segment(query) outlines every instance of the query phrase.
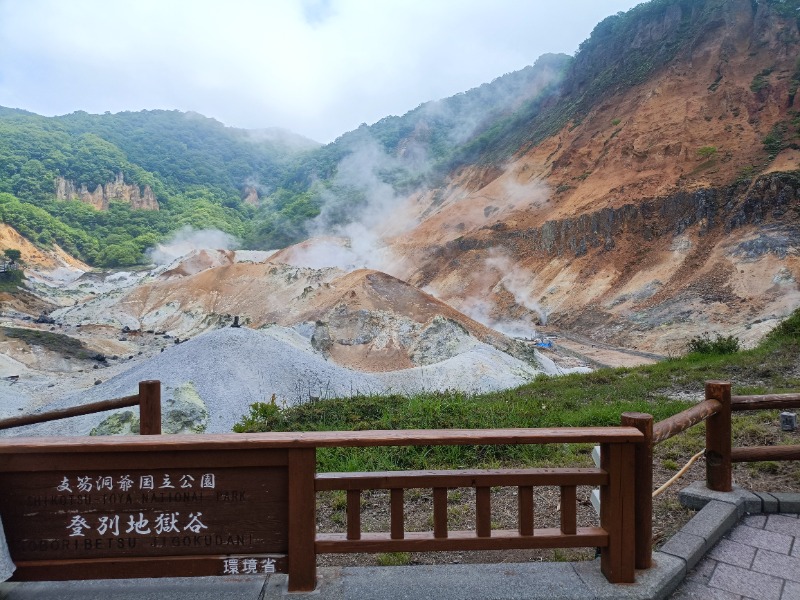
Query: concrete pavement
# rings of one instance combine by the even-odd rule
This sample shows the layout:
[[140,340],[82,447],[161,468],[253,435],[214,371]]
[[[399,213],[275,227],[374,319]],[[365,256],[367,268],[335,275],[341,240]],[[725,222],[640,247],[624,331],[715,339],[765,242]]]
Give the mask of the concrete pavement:
[[758,514],[746,516],[716,544],[689,574],[673,596],[673,600],[800,600],[800,521],[797,514]]

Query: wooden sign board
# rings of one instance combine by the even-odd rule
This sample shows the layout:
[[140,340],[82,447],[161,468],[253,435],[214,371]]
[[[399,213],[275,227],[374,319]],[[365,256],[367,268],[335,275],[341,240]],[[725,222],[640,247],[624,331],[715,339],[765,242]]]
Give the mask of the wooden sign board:
[[171,452],[61,455],[26,455],[23,464],[13,469],[0,463],[0,510],[11,556],[17,567],[15,579],[38,580],[217,575],[249,575],[285,572],[288,543],[288,470],[285,451],[274,450],[205,452],[176,450]]

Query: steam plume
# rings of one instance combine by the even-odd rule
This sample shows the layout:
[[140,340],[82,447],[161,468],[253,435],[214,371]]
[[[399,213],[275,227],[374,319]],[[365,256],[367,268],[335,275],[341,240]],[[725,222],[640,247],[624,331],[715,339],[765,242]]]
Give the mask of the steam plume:
[[[313,268],[338,267],[347,270],[358,268],[371,268],[390,273],[394,270],[395,259],[383,240],[407,230],[417,223],[402,210],[403,199],[397,195],[393,187],[379,177],[379,173],[397,167],[399,161],[387,155],[371,137],[366,137],[359,142],[354,151],[339,163],[337,173],[330,188],[323,193],[324,202],[321,214],[316,218],[310,230],[310,236],[322,238],[293,248],[289,260],[294,264]],[[350,198],[337,194],[335,190],[347,190],[359,194],[364,202],[357,208],[352,207]],[[339,223],[342,212],[358,210],[354,220],[346,224]]]
[[215,229],[196,230],[189,226],[185,226],[176,232],[168,241],[159,244],[148,250],[147,254],[153,263],[157,265],[166,265],[194,250],[207,249],[235,249],[238,245],[236,239],[227,233]]

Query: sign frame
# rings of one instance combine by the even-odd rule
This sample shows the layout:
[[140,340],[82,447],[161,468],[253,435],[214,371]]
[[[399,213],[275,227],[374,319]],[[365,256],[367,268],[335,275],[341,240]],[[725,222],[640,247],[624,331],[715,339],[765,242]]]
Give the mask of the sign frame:
[[[39,450],[28,447],[24,453],[0,454],[0,508],[13,563],[18,567],[10,581],[256,575],[288,572],[289,524],[289,450],[282,448],[247,447],[239,444],[204,449],[194,444],[166,443],[163,437],[118,439],[118,445],[96,444],[90,437],[85,445],[58,449],[45,442]],[[203,499],[198,502],[196,489],[193,504],[171,499],[143,505],[142,490],[133,490],[124,506],[105,501],[97,488],[99,481],[112,486],[130,471],[132,481],[146,472],[162,478],[174,474],[171,485],[178,485],[179,476],[197,479],[201,472],[215,475],[219,487],[202,489]],[[180,544],[192,531],[183,531],[177,545],[169,544],[179,536],[164,537],[163,552],[149,536],[137,536],[134,530],[127,539],[142,540],[136,548],[114,552],[112,540],[126,538],[98,537],[97,520],[117,516],[116,530],[122,534],[135,515],[150,522],[149,533],[154,533],[155,517],[173,516],[172,534],[188,527],[203,509],[208,526],[195,519],[195,529],[215,529],[206,539],[207,546],[182,552]],[[66,498],[55,489],[62,480],[74,488],[80,477],[85,477],[95,489],[83,495],[92,504],[59,505],[57,501]],[[226,532],[248,530],[249,547],[214,543]],[[30,533],[38,527],[43,531],[41,559],[24,547],[35,548],[35,539]],[[86,529],[71,537],[68,525],[74,517],[84,519]],[[88,551],[92,543],[101,549],[94,558]],[[226,483],[236,480],[235,493],[225,489]],[[214,513],[224,513],[224,517],[215,520]],[[93,539],[87,535],[94,526]]]

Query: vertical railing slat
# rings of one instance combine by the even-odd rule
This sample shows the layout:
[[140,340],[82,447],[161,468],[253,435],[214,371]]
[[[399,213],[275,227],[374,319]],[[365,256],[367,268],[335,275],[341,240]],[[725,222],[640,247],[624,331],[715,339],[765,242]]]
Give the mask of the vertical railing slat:
[[561,487],[561,532],[566,535],[574,535],[577,530],[577,501],[576,486],[571,486],[565,485]]
[[532,536],[534,531],[534,513],[533,486],[520,486],[518,489],[518,528],[520,536]]
[[448,538],[447,499],[447,488],[434,488],[433,492],[434,508],[433,506],[434,528],[434,538]]
[[390,535],[391,539],[404,539],[405,535],[404,528],[404,489],[399,488],[390,490],[390,517],[391,521],[390,526]]
[[361,490],[355,489],[349,489],[347,492],[347,540],[357,540],[361,539]]
[[491,489],[488,487],[476,487],[476,533],[478,537],[491,537]]

